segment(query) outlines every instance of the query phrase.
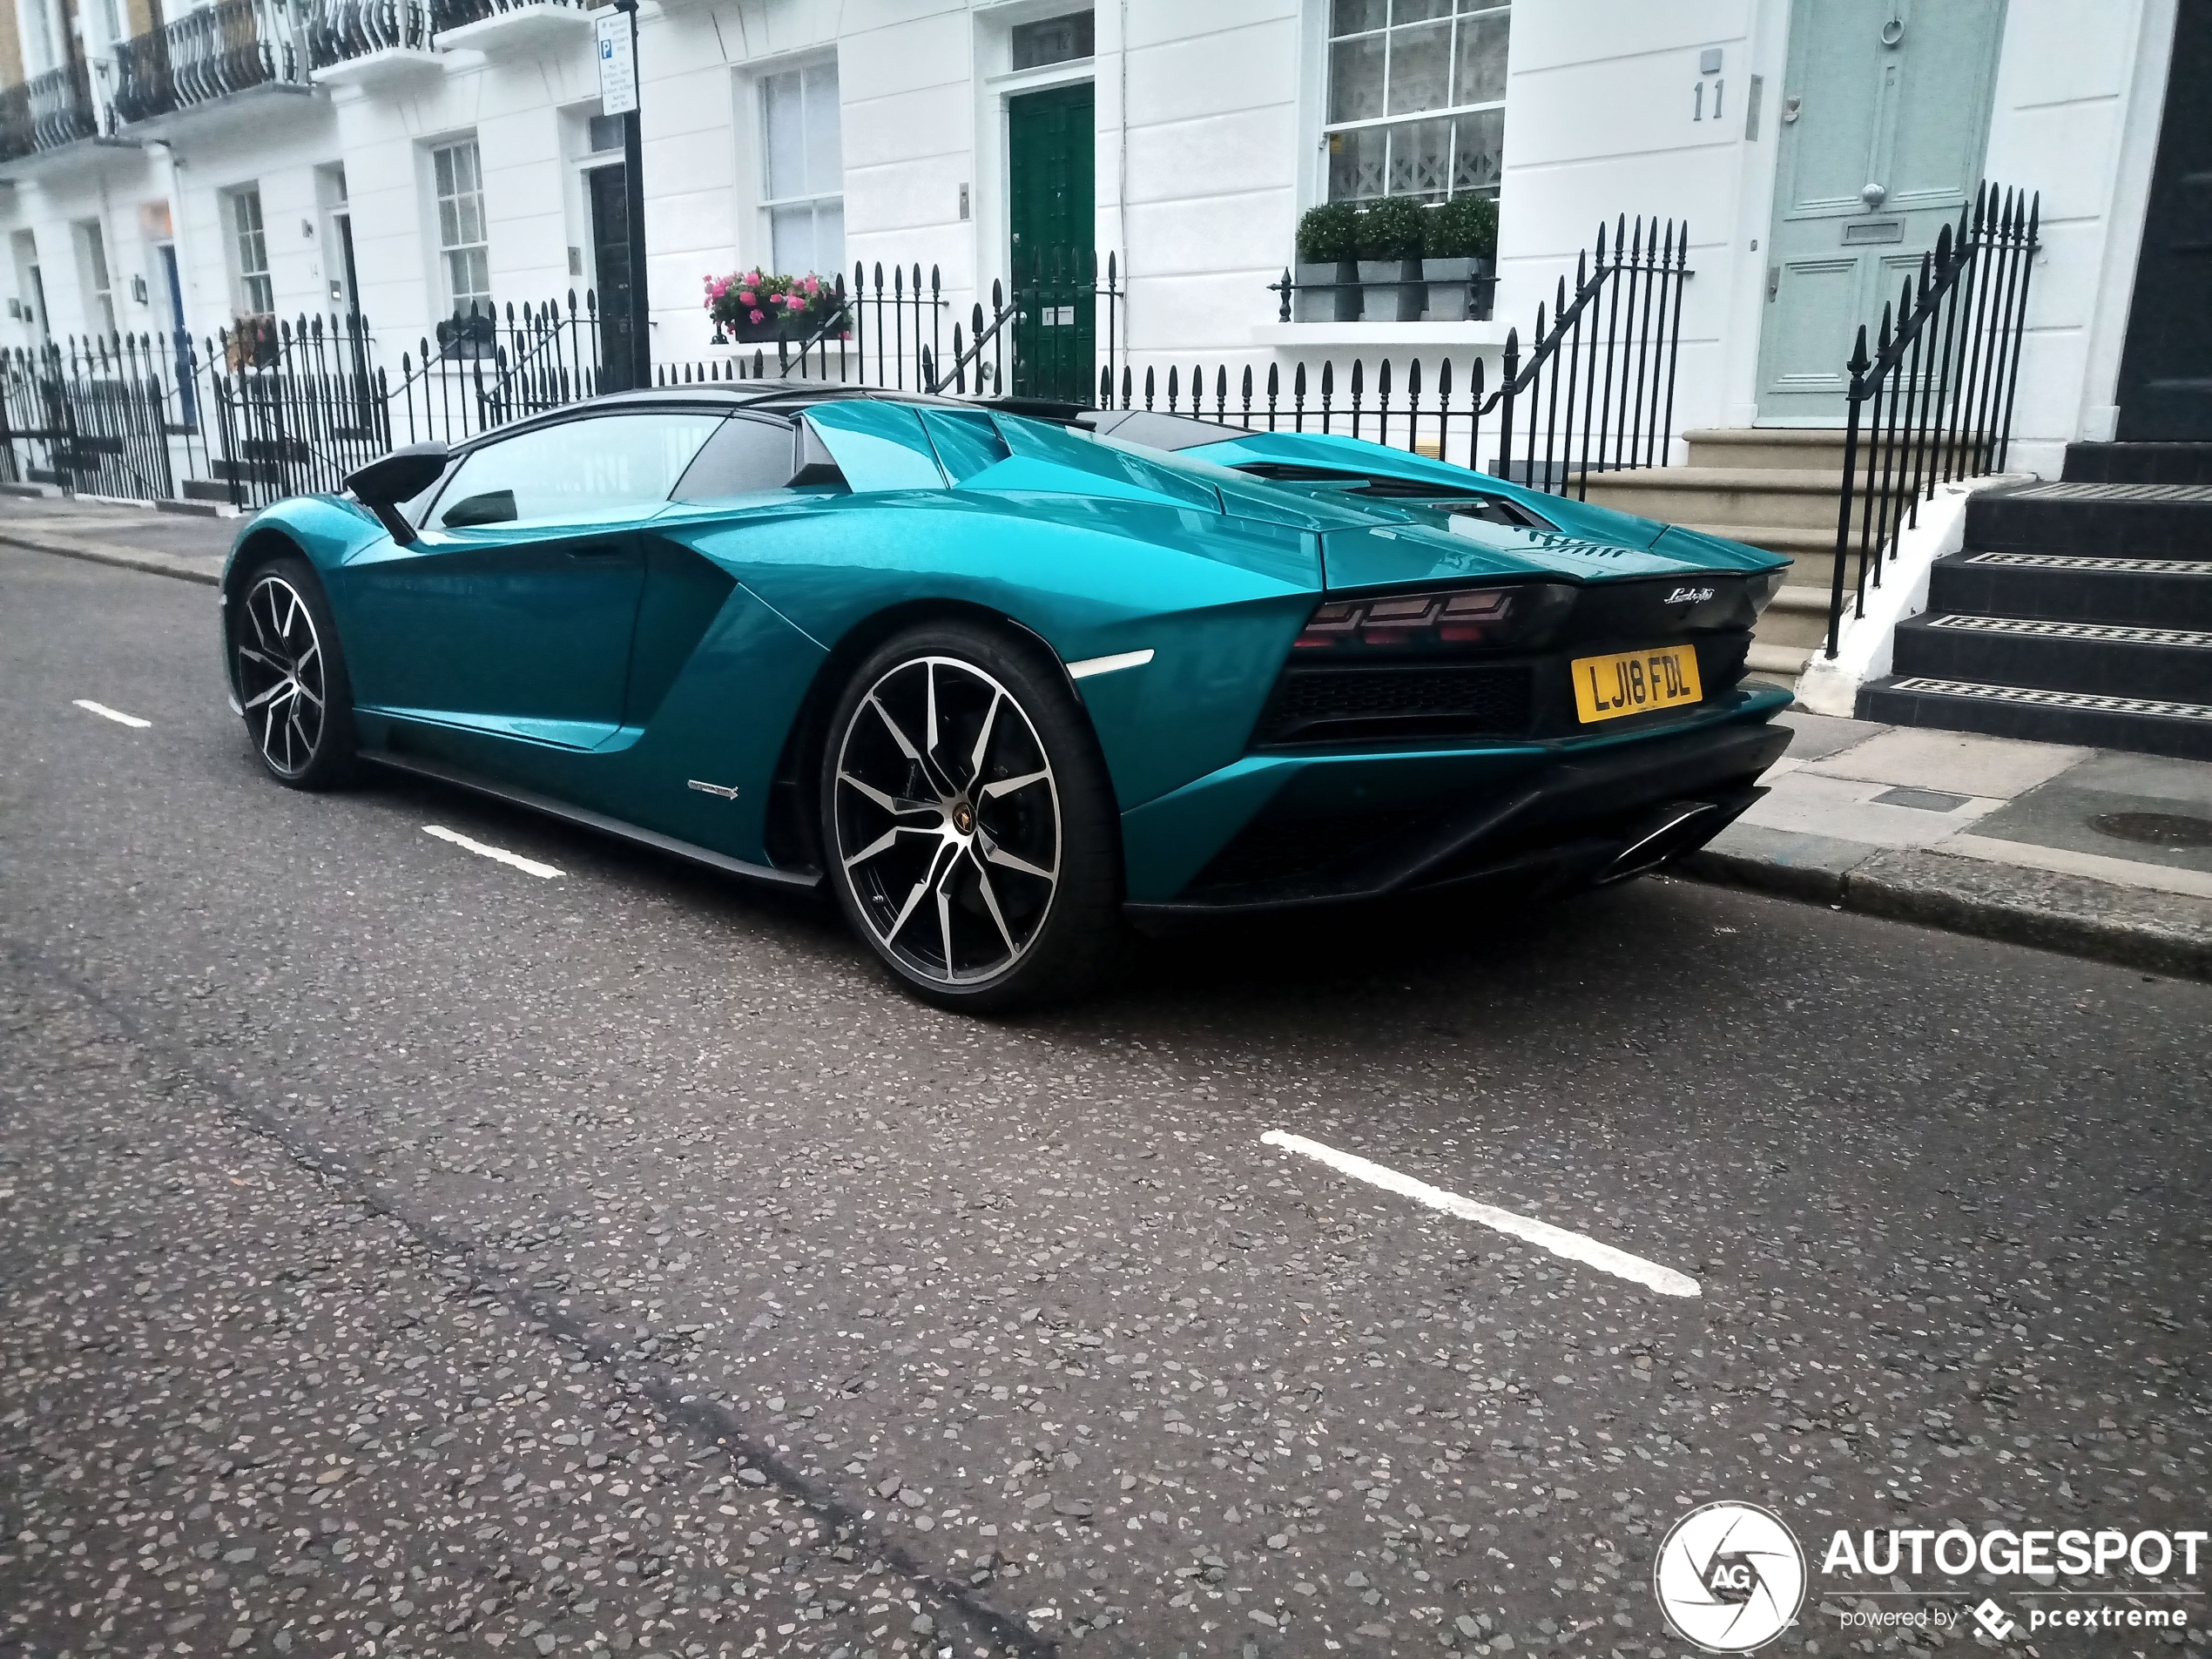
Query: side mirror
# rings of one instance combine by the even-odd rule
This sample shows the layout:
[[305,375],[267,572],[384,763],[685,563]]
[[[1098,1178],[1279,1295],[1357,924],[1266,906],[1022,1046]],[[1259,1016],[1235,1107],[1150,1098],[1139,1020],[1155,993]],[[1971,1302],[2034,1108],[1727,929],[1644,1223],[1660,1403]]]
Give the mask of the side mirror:
[[419,495],[436,482],[448,464],[449,451],[444,443],[430,442],[405,446],[352,473],[345,480],[346,488],[363,504],[371,509],[396,542],[405,545],[416,539],[415,529],[396,509],[396,504]]

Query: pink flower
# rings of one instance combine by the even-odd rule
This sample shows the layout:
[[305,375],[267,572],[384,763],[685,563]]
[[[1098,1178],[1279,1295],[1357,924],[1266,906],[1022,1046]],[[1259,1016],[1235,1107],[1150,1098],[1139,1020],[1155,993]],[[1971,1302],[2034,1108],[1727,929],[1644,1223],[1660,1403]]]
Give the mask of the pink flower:
[[820,285],[817,278],[811,274],[804,279],[803,286],[806,293],[811,295],[819,293]]
[[750,307],[759,304],[757,293],[750,287],[739,293],[738,297],[739,303]]
[[765,319],[765,314],[760,310],[756,308],[752,310],[749,314],[751,322],[757,324],[763,322]]
[[788,309],[795,313],[806,310],[806,301],[802,296],[795,293],[787,296],[786,302]]

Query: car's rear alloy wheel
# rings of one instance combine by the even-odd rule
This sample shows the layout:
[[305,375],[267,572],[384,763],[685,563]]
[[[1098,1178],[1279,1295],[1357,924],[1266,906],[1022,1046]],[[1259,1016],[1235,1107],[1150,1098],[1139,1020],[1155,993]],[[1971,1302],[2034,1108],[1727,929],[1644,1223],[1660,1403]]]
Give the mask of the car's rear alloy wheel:
[[945,627],[903,637],[877,654],[848,686],[833,725],[823,775],[824,815],[834,887],[855,927],[903,982],[934,1001],[985,1012],[1064,993],[1108,962],[1118,941],[1118,850],[1110,802],[1094,743],[1073,699],[1029,654],[980,630]]
[[280,781],[296,787],[319,788],[340,780],[352,755],[349,694],[335,633],[319,586],[304,561],[286,557],[265,568],[250,579],[240,614],[233,625],[239,695],[246,724],[261,764]]

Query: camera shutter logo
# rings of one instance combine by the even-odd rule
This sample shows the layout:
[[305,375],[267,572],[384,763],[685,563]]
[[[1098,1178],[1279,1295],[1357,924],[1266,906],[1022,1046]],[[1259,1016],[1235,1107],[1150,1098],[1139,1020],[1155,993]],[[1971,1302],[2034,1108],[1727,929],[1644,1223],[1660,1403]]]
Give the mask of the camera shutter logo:
[[1671,1527],[1661,1543],[1654,1569],[1654,1593],[1670,1628],[1683,1639],[1711,1653],[1745,1653],[1766,1645],[1795,1622],[1806,1595],[1807,1569],[1804,1556],[1791,1532],[1776,1514],[1757,1506],[1727,1501],[1707,1504],[1685,1514]]

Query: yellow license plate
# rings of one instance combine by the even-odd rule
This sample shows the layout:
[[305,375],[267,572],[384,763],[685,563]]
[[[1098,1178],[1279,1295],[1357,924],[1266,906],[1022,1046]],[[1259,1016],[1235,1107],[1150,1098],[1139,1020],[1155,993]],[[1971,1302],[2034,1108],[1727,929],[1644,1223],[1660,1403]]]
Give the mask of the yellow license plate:
[[1571,665],[1579,722],[1587,724],[1700,702],[1702,696],[1695,648],[1688,644],[1575,659]]

